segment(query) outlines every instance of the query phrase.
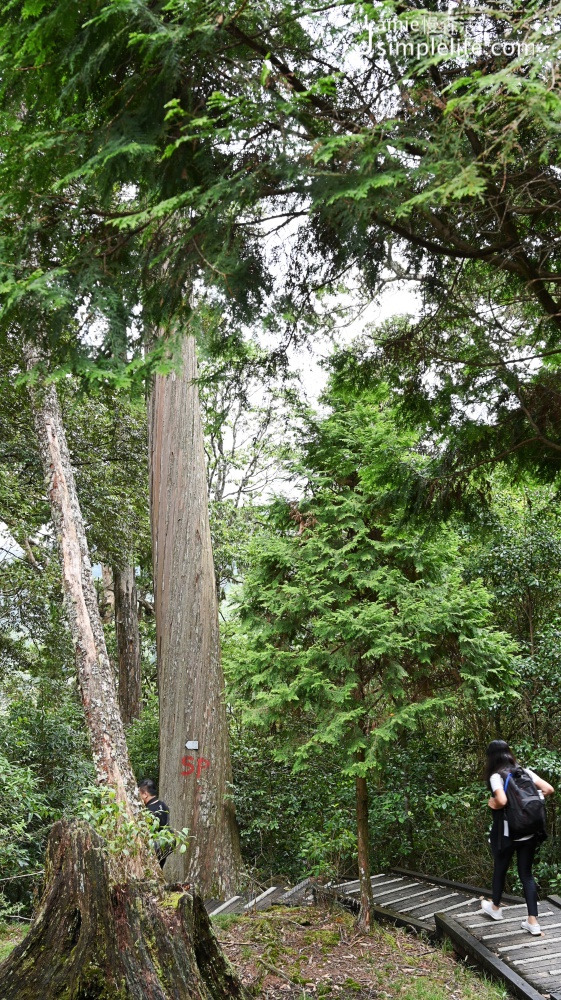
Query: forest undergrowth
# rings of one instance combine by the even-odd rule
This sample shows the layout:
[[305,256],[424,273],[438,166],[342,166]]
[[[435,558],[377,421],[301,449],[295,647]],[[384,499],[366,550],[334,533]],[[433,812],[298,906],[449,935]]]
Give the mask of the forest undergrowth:
[[226,915],[212,921],[222,947],[252,994],[262,1000],[302,1000],[325,997],[341,1000],[480,1000],[509,1000],[506,991],[456,960],[450,948],[432,945],[425,939],[398,928],[375,924],[369,934],[360,933],[352,916],[339,908],[308,907],[307,908],[279,908],[247,916]]
[[[353,917],[338,907],[279,908],[247,916],[227,915],[213,919],[213,926],[222,947],[252,996],[259,1000],[303,1000],[328,997],[334,1000],[490,1000],[510,1000],[508,993],[501,987],[457,960],[448,944],[433,946],[425,939],[398,928],[375,924],[369,934],[358,933]],[[0,929],[0,961],[4,960],[26,934],[27,926],[11,924]]]

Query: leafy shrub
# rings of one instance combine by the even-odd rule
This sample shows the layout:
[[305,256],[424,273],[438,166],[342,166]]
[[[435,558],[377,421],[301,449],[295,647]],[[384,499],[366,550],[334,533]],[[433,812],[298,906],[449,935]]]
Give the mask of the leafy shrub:
[[36,870],[42,865],[41,848],[42,832],[53,817],[46,795],[39,790],[39,781],[31,769],[14,764],[4,756],[0,754],[0,772],[2,776],[2,794],[0,798],[0,870],[3,879],[13,880],[3,883],[0,895],[0,918],[25,910],[33,887],[33,880],[20,877]]
[[87,821],[104,840],[107,851],[114,856],[136,857],[143,842],[153,849],[158,849],[164,853],[177,849],[182,853],[187,852],[188,830],[175,831],[168,827],[160,828],[158,817],[144,809],[134,821],[129,815],[124,804],[116,799],[116,794],[113,789],[97,786],[93,786],[85,790],[77,811],[77,816]]
[[13,879],[3,884],[4,912],[21,909],[27,913],[31,907],[33,889],[37,881],[31,878],[12,878],[42,868],[45,843],[51,824],[62,816],[72,815],[83,789],[92,782],[94,774],[82,711],[73,690],[63,683],[43,679],[38,683],[31,679],[24,689],[0,714],[0,771],[4,780],[0,804],[0,869],[3,878]]
[[264,880],[282,875],[295,881],[311,874],[345,875],[354,871],[353,845],[356,834],[354,828],[354,780],[342,774],[342,763],[335,748],[326,748],[305,766],[294,773],[289,749],[284,746],[284,759],[278,759],[284,743],[281,733],[267,734],[257,728],[233,725],[231,736],[234,796],[244,858],[256,875]]

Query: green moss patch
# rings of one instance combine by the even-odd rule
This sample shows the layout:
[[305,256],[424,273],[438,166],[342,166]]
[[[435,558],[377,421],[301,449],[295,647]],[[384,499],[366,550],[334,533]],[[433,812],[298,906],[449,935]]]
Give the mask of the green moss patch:
[[259,1000],[308,1000],[318,997],[333,1000],[509,1000],[505,989],[457,962],[447,947],[434,946],[423,938],[389,925],[375,924],[368,935],[358,933],[353,917],[347,912],[308,907],[304,909],[270,909],[261,914],[240,915],[215,921],[215,929],[225,952],[246,985]]

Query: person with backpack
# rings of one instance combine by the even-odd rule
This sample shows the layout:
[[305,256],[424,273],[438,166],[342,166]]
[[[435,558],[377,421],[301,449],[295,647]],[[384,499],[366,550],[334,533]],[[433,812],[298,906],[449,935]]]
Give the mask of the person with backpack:
[[496,921],[504,918],[500,904],[507,871],[514,854],[517,854],[518,871],[523,887],[529,916],[521,924],[521,928],[534,936],[541,935],[541,930],[538,921],[537,890],[532,871],[534,856],[539,843],[547,837],[544,797],[554,793],[554,788],[530,769],[521,768],[505,740],[494,740],[487,747],[486,779],[491,792],[488,804],[493,811],[493,824],[490,836],[490,842],[494,861],[492,901],[482,900],[481,910]]

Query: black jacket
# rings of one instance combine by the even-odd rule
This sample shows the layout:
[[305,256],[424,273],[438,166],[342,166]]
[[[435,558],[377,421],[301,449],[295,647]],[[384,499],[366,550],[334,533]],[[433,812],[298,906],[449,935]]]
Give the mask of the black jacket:
[[149,812],[158,817],[160,829],[169,825],[169,809],[165,802],[156,798],[154,798],[146,803],[146,807],[151,811]]

